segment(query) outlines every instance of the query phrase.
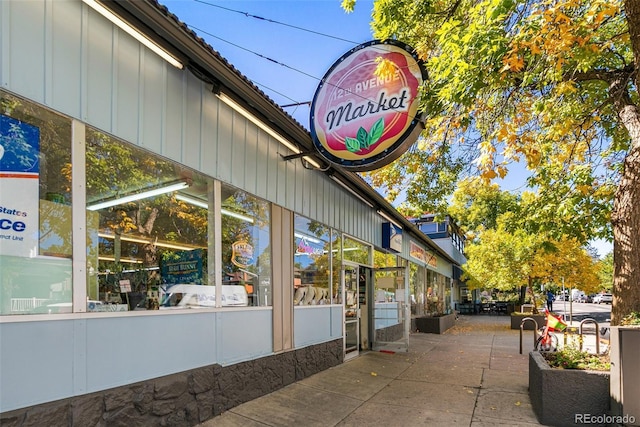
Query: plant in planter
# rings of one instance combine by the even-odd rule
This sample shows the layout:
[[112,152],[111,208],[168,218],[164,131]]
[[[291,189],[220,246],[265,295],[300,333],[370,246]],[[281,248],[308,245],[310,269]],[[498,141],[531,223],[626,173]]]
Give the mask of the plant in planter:
[[610,363],[608,355],[591,355],[572,346],[568,346],[556,352],[531,352],[529,360],[529,392],[533,409],[538,419],[542,424],[557,426],[577,425],[575,414],[582,414],[603,415],[608,414],[610,407],[609,389],[610,381]]
[[541,353],[551,368],[574,369],[600,371],[610,371],[610,359],[608,353],[598,355],[590,354],[573,346],[567,346],[555,352],[547,352]]
[[623,318],[620,324],[622,326],[633,326],[640,325],[640,312],[632,312]]

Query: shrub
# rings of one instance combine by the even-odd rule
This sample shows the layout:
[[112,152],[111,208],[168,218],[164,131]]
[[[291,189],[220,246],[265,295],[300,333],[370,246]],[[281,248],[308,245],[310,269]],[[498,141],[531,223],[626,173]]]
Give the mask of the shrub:
[[581,350],[574,346],[567,346],[556,352],[542,353],[550,366],[555,368],[566,369],[594,370],[599,371],[606,371],[610,370],[610,359],[608,354],[598,355],[588,354],[590,353]]

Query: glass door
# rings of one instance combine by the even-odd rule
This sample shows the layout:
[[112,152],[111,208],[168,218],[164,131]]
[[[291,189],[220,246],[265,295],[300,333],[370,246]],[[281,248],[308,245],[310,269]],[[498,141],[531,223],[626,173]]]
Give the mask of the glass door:
[[345,360],[355,357],[359,354],[360,328],[359,280],[359,266],[354,264],[349,264],[345,263],[343,266],[343,285],[344,317],[344,346]]
[[405,267],[377,268],[375,275],[372,321],[374,328],[372,349],[378,351],[407,352],[409,343],[410,315],[410,306],[407,302],[408,294],[405,279]]

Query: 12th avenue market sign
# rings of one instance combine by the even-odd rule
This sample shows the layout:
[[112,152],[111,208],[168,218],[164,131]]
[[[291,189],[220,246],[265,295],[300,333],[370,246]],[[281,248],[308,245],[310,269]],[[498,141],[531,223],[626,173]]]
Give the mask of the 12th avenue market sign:
[[[404,43],[393,40],[380,41],[374,40],[355,47],[340,58],[329,70],[320,82],[313,99],[310,116],[311,133],[315,148],[329,162],[353,171],[365,171],[377,169],[390,163],[402,155],[417,138],[423,128],[418,112],[418,92],[427,75],[422,64],[413,53],[413,49]],[[394,72],[378,77],[375,73],[378,63],[382,58],[394,67]]]

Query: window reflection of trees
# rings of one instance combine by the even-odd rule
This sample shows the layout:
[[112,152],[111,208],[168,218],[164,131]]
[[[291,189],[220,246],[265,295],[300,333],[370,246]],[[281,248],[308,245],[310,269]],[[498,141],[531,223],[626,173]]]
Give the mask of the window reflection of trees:
[[[162,261],[172,258],[178,248],[172,249],[162,245],[174,244],[183,249],[207,247],[207,210],[178,200],[174,192],[125,203],[100,210],[99,235],[98,241],[100,257],[99,270],[104,275],[103,286],[105,291],[116,291],[118,280],[125,277],[131,279],[134,291],[161,284],[158,268]],[[97,202],[137,193],[179,181],[188,182],[190,192],[203,192],[206,196],[207,178],[153,154],[115,139],[108,135],[88,128],[86,149],[87,189],[87,202],[89,206]]]
[[294,305],[319,305],[331,303],[331,292],[329,284],[331,269],[330,229],[321,223],[301,216],[295,215],[294,250]]
[[[222,185],[222,263],[223,283],[245,286],[249,297],[249,305],[271,305],[271,258],[270,235],[270,203],[227,185]],[[234,252],[239,249],[250,250],[251,254]]]

